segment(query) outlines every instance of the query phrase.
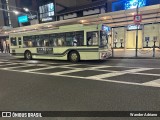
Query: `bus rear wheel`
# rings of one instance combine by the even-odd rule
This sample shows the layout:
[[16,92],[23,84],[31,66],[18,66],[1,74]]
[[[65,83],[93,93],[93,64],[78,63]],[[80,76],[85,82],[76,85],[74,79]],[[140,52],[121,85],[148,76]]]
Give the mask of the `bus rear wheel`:
[[74,62],[78,62],[80,60],[80,56],[78,52],[76,51],[71,51],[69,54],[69,61]]
[[27,60],[31,60],[32,59],[32,55],[30,51],[26,51],[24,55],[25,59]]

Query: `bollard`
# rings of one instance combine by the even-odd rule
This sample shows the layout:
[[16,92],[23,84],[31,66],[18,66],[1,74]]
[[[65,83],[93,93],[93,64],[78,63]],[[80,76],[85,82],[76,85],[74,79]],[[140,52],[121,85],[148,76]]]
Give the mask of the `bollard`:
[[153,50],[153,57],[155,57],[155,42],[157,41],[154,41]]

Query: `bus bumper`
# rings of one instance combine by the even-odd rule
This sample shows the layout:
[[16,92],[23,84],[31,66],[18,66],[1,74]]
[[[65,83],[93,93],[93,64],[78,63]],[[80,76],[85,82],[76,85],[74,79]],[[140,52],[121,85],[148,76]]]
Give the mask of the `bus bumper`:
[[111,52],[107,51],[109,52],[104,51],[106,52],[100,52],[100,60],[104,60],[110,57],[111,57]]

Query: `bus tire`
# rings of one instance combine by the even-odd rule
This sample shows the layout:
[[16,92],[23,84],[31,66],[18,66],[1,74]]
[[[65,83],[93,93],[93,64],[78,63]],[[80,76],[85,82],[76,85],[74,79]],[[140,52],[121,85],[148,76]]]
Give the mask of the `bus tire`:
[[28,51],[25,51],[24,56],[25,59],[27,60],[31,60],[32,59],[32,55],[30,51],[26,50]]
[[78,52],[76,51],[71,51],[70,53],[69,51],[69,55],[68,59],[69,57],[69,61],[74,62],[78,62],[80,60],[80,56]]

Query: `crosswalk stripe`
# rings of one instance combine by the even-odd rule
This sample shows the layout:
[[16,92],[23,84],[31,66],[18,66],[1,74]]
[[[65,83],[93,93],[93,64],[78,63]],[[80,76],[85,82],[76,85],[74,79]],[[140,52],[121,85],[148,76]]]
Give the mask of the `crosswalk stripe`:
[[[15,63],[12,62],[14,61],[4,60],[0,60],[0,70],[4,70],[20,72],[36,74],[48,75],[55,76],[68,77],[75,78],[79,78],[89,80],[95,80],[109,82],[134,85],[145,86],[156,87],[160,87],[160,79],[154,80],[152,80],[148,82],[142,83],[131,82],[112,80],[107,79],[110,77],[111,77],[128,74],[143,75],[160,76],[160,74],[145,73],[141,71],[156,69],[158,70],[158,68],[150,68],[132,67],[121,66],[97,65],[79,64],[72,64],[50,63],[41,63],[43,62],[38,63],[37,61],[28,62],[30,61],[15,61]],[[100,72],[102,71],[102,73],[100,75],[99,73],[88,77],[84,77],[80,75],[78,76],[70,74],[71,73],[85,71],[83,70],[88,70]],[[68,68],[72,70],[63,71],[63,70],[59,72],[53,71],[53,73],[46,73],[42,71],[45,70],[53,69],[55,68]],[[113,69],[106,69],[111,67],[122,68],[124,69],[121,71],[117,71]],[[33,68],[25,70],[25,67],[33,67]],[[42,68],[37,68],[33,66],[42,66]],[[19,68],[24,68],[24,70],[18,70],[18,67]],[[17,66],[12,66],[10,68],[10,65],[17,65]],[[80,65],[82,67],[77,67]],[[104,75],[104,71],[106,72]],[[19,65],[21,65],[23,66],[18,66]],[[86,65],[87,67],[84,66]],[[129,70],[127,69],[130,68]],[[17,69],[15,69],[16,67]],[[126,67],[126,71],[125,69]],[[58,64],[60,65],[57,65]],[[104,78],[106,79],[103,79]]]

